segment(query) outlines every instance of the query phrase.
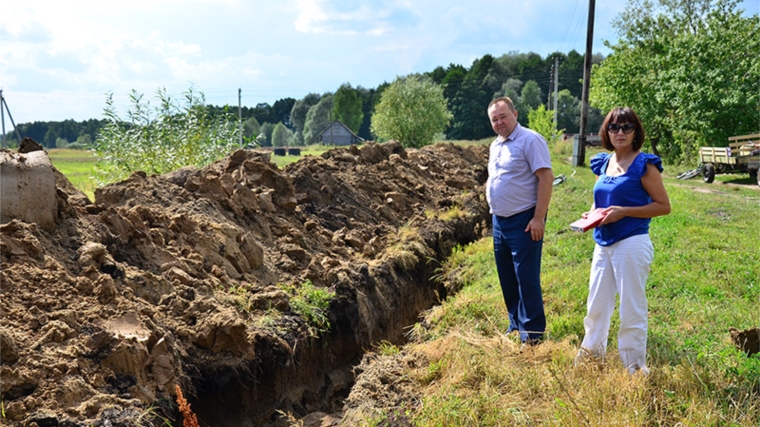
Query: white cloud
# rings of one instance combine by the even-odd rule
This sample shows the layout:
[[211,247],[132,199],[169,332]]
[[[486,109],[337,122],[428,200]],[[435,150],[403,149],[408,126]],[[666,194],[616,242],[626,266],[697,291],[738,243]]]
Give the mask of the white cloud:
[[294,22],[296,30],[303,33],[356,35],[361,34],[376,36],[381,36],[392,32],[399,28],[411,27],[417,24],[421,18],[414,8],[407,2],[388,0],[358,3],[350,1],[332,0],[295,0],[296,8],[298,15]]
[[[237,89],[242,86],[245,100],[251,104],[336,90],[344,81],[370,88],[411,72],[424,72],[453,63],[470,66],[473,60],[488,53],[497,56],[513,51],[537,53],[544,56],[556,51],[584,50],[587,2],[580,0],[507,0],[495,3],[484,0],[471,0],[466,3],[452,0],[284,0],[277,2],[261,0],[142,0],[120,1],[80,0],[72,3],[55,0],[19,0],[3,4],[0,25],[0,85],[14,112],[22,122],[41,120],[85,119],[100,116],[105,92],[113,92],[117,101],[122,102],[131,88],[151,96],[160,86],[177,95],[192,83],[214,103],[236,102]],[[597,2],[594,52],[603,50],[601,39],[616,39],[609,22],[626,6],[621,2]],[[756,0],[742,2],[757,9]]]
[[408,45],[378,46],[374,47],[373,50],[379,52],[390,52],[403,51],[407,50],[411,48],[411,45],[406,44]]

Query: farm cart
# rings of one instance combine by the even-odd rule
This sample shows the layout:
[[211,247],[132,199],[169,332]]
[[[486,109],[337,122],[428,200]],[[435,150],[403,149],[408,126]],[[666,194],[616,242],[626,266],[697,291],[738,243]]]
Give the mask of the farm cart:
[[755,134],[729,137],[729,147],[701,147],[699,154],[702,165],[702,174],[704,182],[708,183],[712,183],[716,174],[725,173],[739,173],[748,172],[751,178],[755,178],[760,186],[760,178],[758,175],[758,169],[760,169],[760,133]]

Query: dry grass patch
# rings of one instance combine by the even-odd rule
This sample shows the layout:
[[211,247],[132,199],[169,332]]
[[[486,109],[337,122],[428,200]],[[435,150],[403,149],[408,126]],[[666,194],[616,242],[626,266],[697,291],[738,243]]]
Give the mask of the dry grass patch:
[[414,354],[425,362],[405,373],[419,387],[415,395],[422,397],[410,417],[411,426],[489,426],[544,425],[579,426],[716,425],[756,426],[759,414],[757,395],[738,390],[728,402],[714,398],[713,390],[730,388],[721,372],[709,372],[687,362],[676,366],[653,368],[650,375],[628,374],[620,362],[617,352],[611,350],[605,360],[591,360],[575,366],[574,361],[578,347],[569,339],[559,342],[546,342],[538,346],[521,349],[517,334],[496,334],[488,336],[473,333],[471,329],[453,327],[441,338],[407,346],[401,353]]
[[[640,425],[647,419],[647,378],[641,375],[629,376],[621,366],[603,364],[588,364],[573,368],[573,361],[577,348],[566,341],[558,343],[551,342],[521,350],[518,336],[500,334],[489,337],[473,334],[463,330],[452,330],[449,334],[437,340],[414,346],[414,351],[424,354],[429,361],[429,367],[416,370],[412,375],[423,386],[421,407],[415,418],[418,426],[454,425],[467,426],[534,425],[554,424],[567,425]],[[436,375],[431,378],[430,367],[434,367]]]
[[385,249],[382,258],[387,258],[393,260],[396,265],[406,271],[411,271],[415,269],[419,262],[432,255],[432,251],[423,241],[418,229],[409,225],[404,225],[398,229],[396,233],[388,238],[389,243]]

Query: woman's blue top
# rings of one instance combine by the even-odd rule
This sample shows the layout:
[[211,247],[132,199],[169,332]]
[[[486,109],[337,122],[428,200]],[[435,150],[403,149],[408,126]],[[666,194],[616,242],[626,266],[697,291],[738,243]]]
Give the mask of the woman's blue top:
[[[606,208],[610,206],[645,206],[653,201],[642,185],[641,178],[646,172],[648,163],[654,164],[661,173],[663,169],[661,159],[657,156],[645,153],[639,153],[625,173],[617,176],[607,176],[606,172],[611,154],[607,153],[600,153],[592,158],[590,162],[590,168],[599,177],[594,187],[594,200],[596,208]],[[594,229],[594,239],[600,246],[609,246],[628,237],[648,233],[651,218],[643,218],[625,217],[616,222],[600,226]]]

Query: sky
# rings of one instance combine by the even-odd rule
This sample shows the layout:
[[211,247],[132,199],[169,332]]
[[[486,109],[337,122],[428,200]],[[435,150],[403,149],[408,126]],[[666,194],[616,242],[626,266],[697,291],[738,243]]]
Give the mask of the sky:
[[[61,1],[17,0],[0,6],[0,89],[8,109],[4,113],[6,131],[11,132],[10,117],[16,124],[43,121],[102,119],[108,93],[112,94],[117,113],[124,116],[129,106],[129,94],[133,89],[154,106],[156,92],[162,89],[178,100],[189,87],[204,94],[208,104],[238,106],[238,94],[244,107],[289,97],[299,99],[310,93],[334,92],[343,82],[369,89],[407,74],[429,72],[438,67],[456,63],[469,68],[474,60],[488,53],[496,57],[512,52],[535,53],[545,57],[554,52],[585,52],[589,1],[583,0],[334,0],[96,0]],[[609,54],[602,41],[617,42],[617,34],[611,23],[626,8],[623,0],[597,0],[595,8],[593,53]],[[760,0],[744,0],[741,7],[758,11]]]

